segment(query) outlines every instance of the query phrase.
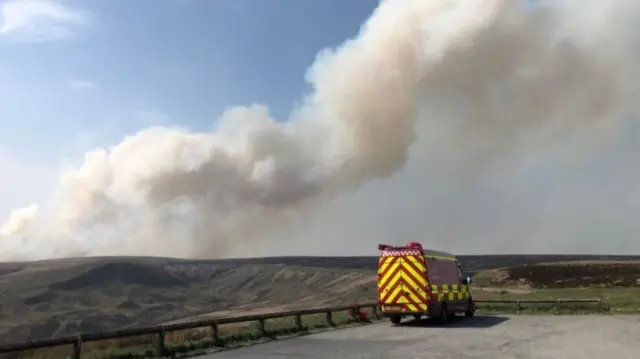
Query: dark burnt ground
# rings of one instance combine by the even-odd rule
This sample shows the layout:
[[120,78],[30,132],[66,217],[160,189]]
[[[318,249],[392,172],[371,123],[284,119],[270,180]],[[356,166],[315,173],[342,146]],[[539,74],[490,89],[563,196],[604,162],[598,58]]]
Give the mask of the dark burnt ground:
[[603,262],[599,263],[595,262],[533,265],[517,267],[507,269],[507,275],[505,280],[509,282],[525,282],[534,288],[568,288],[602,286],[613,287],[640,287],[640,261],[636,262]]

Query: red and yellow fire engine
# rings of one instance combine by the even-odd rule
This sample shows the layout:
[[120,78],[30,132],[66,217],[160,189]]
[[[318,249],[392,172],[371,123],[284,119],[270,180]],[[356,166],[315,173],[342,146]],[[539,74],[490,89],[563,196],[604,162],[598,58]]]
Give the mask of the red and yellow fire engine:
[[378,268],[378,299],[381,309],[382,315],[390,318],[393,324],[399,324],[403,317],[412,316],[419,320],[422,316],[437,317],[441,323],[446,323],[451,315],[458,313],[464,313],[466,317],[474,317],[475,304],[469,289],[471,278],[463,275],[459,261],[453,254],[434,250],[425,250],[420,243],[411,242],[404,246],[393,246],[382,244],[378,246],[380,253]]

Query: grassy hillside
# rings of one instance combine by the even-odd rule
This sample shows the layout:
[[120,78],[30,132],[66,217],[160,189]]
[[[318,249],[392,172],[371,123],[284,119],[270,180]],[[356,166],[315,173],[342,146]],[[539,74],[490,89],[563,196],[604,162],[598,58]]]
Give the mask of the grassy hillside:
[[501,299],[506,300],[549,299],[569,298],[574,299],[599,298],[606,310],[615,313],[640,313],[640,261],[609,260],[605,261],[586,260],[568,262],[544,263],[506,268],[502,268],[480,271],[475,277],[473,288],[474,296],[478,299],[490,300]]
[[[72,334],[78,331],[90,332],[167,322],[188,318],[252,311],[339,304],[375,300],[375,279],[376,257],[303,257],[259,258],[228,260],[183,260],[163,258],[123,257],[119,258],[92,258],[53,260],[24,263],[0,263],[0,342],[4,343]],[[611,261],[640,260],[638,257],[505,255],[501,256],[461,256],[465,269],[470,272],[489,270],[477,274],[476,283],[492,286],[523,284],[529,278],[533,282],[524,284],[533,288],[551,267],[537,266],[508,270],[498,268],[517,265],[574,260],[590,261],[605,260]],[[564,285],[577,276],[570,274],[565,278],[550,277],[552,282],[559,286]],[[612,274],[602,280],[618,283]],[[626,278],[618,284],[632,284],[632,277]],[[584,279],[591,275],[577,275]]]
[[375,277],[370,270],[297,267],[272,264],[239,264],[228,261],[214,264],[182,263],[160,259],[98,259],[52,261],[2,265],[0,279],[0,301],[1,305],[0,342],[9,342],[72,334],[78,331],[87,332],[164,322],[195,315],[245,307],[271,308],[281,306],[300,307],[369,299],[375,288]]

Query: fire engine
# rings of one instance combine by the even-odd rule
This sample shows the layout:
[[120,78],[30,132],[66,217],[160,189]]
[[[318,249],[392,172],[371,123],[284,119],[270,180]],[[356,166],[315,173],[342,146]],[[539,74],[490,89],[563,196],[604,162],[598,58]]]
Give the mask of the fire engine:
[[458,259],[452,253],[424,249],[420,243],[411,242],[404,246],[394,246],[383,244],[378,245],[380,253],[378,265],[377,294],[382,315],[389,318],[394,325],[399,324],[403,318],[409,316],[419,319],[425,316],[437,318],[442,324],[447,323],[451,315],[462,312],[467,317],[473,317],[476,309],[475,302],[469,289],[472,279],[468,276],[464,276]]

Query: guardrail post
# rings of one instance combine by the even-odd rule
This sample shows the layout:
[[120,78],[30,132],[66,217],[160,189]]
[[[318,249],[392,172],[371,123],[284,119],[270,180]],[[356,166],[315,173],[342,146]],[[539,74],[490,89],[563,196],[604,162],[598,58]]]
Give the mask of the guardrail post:
[[327,325],[331,327],[333,327],[335,325],[332,319],[332,313],[331,311],[327,311],[325,316]]
[[156,344],[157,346],[156,350],[158,357],[160,357],[164,356],[165,350],[165,332],[164,328],[161,328],[159,332],[157,334],[157,340]]
[[82,346],[81,335],[82,334],[78,333],[75,341],[73,347],[73,359],[80,359],[81,357],[81,348]]
[[372,314],[376,319],[380,319],[380,316],[377,305],[373,305],[375,306],[372,306]]
[[214,344],[215,345],[219,340],[219,329],[217,323],[213,323],[210,328],[210,337]]
[[520,300],[516,300],[516,305],[517,313],[519,314],[522,309],[521,303]]
[[301,313],[297,313],[295,316],[295,326],[297,329],[298,330],[302,330],[302,317]]
[[265,318],[262,317],[258,319],[258,329],[260,333],[264,335],[266,332],[266,327]]

